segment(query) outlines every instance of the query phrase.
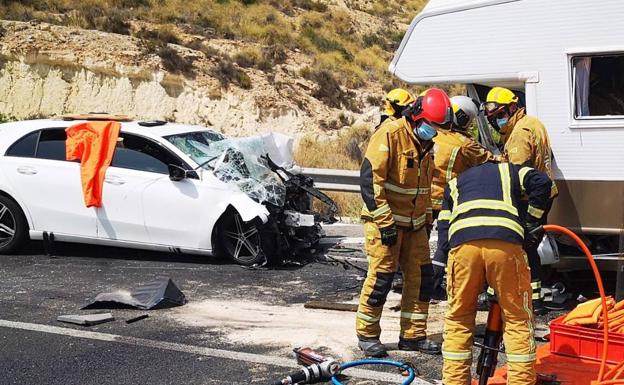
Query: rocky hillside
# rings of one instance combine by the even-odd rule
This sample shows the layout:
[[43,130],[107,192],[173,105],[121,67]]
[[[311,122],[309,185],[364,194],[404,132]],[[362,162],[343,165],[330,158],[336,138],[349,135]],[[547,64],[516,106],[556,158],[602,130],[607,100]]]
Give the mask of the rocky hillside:
[[227,134],[240,135],[273,130],[294,134],[309,132],[331,132],[359,121],[373,126],[383,92],[399,84],[386,73],[386,68],[410,20],[426,1],[422,0],[326,0],[44,0],[6,1],[0,3],[0,115],[19,119],[73,112],[107,112],[128,114],[141,119],[160,119],[211,126]]

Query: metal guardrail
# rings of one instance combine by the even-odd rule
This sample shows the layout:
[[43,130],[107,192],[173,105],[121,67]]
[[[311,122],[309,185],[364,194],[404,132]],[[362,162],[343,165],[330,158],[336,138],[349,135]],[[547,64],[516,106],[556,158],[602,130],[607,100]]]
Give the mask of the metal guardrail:
[[303,174],[314,179],[315,188],[316,187],[321,190],[328,191],[360,193],[359,171],[334,169],[304,168],[302,170]]

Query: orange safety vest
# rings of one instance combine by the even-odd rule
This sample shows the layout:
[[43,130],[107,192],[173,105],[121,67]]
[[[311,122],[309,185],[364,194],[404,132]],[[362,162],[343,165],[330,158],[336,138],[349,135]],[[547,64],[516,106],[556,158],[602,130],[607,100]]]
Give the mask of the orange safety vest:
[[89,122],[77,124],[69,127],[65,130],[67,135],[66,144],[66,160],[80,160],[81,166],[81,179],[85,205],[88,207],[102,207],[102,193],[105,174],[106,170],[111,163],[117,140],[121,126],[119,122],[113,121],[91,121]]

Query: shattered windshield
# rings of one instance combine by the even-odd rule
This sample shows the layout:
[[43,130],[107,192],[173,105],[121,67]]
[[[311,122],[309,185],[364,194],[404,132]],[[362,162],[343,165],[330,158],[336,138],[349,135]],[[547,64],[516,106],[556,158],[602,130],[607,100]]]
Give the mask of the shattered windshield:
[[241,138],[228,138],[213,131],[203,131],[178,134],[164,137],[170,142],[204,168],[212,171],[214,175],[224,182],[234,184],[251,198],[261,203],[267,202],[280,207],[284,205],[286,193],[283,183],[276,174],[267,167],[261,156],[272,153],[271,142],[272,135]]

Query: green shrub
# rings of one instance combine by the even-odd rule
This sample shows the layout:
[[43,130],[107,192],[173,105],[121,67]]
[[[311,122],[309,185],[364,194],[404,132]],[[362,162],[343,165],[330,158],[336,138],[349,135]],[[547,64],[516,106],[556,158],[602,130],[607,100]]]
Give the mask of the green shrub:
[[233,83],[244,89],[250,89],[252,86],[250,77],[243,71],[236,67],[236,66],[228,56],[222,58],[212,72],[212,75],[217,78],[223,87],[228,88],[231,83]]
[[161,59],[162,64],[165,69],[170,72],[178,74],[183,74],[189,76],[194,76],[193,59],[187,58],[182,56],[173,48],[166,45],[158,47],[157,54]]
[[179,44],[180,40],[175,32],[171,27],[167,26],[162,26],[155,29],[150,30],[143,28],[137,32],[136,32],[135,36],[141,39],[143,39],[159,41],[165,44],[171,43],[174,44]]
[[339,108],[343,107],[355,111],[359,111],[359,107],[353,91],[347,90],[343,90],[339,83],[333,75],[332,73],[326,70],[308,70],[302,72],[302,75],[308,79],[314,81],[316,84],[316,88],[311,95],[320,100],[327,105],[334,108]]

